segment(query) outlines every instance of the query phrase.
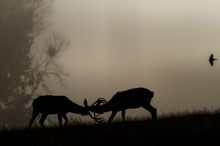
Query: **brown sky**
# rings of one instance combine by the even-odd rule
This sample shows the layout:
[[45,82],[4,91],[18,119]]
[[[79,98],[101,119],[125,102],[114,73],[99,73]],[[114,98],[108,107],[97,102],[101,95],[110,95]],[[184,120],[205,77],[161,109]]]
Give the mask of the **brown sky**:
[[[69,75],[66,81],[67,89],[55,89],[55,94],[66,94],[80,104],[86,96],[91,101],[100,96],[110,99],[114,93],[118,91],[140,86],[148,88],[156,93],[153,103],[158,109],[160,113],[163,113],[194,109],[205,107],[209,108],[213,107],[216,108],[220,107],[220,62],[217,61],[214,67],[209,66],[207,59],[212,52],[220,59],[220,2],[215,0],[136,0],[57,0],[54,3],[54,10],[51,19],[53,28],[62,32],[70,39],[70,49],[65,52],[59,60],[64,69]],[[143,114],[140,109],[136,114],[139,113]]]

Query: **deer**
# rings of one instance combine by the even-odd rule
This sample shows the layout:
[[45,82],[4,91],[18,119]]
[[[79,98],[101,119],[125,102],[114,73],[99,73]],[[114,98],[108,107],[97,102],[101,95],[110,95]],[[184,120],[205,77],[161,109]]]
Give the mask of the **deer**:
[[[31,128],[31,126],[38,115],[40,113],[42,113],[42,115],[39,121],[40,125],[45,129],[44,122],[49,114],[57,114],[59,122],[59,127],[66,126],[68,122],[68,117],[65,115],[69,112],[70,112],[83,115],[88,115],[93,119],[98,122],[102,119],[98,117],[100,115],[96,115],[92,116],[89,111],[89,107],[87,105],[87,100],[84,100],[84,105],[86,105],[86,107],[81,106],[71,101],[68,97],[64,96],[45,95],[44,96],[40,96],[33,100],[32,106],[33,108],[32,117],[30,120],[28,128]],[[62,119],[63,117],[65,121],[64,125],[62,125]],[[97,106],[97,102],[93,104]]]
[[[99,114],[97,116],[102,113],[111,111],[112,112],[108,122],[109,125],[113,119],[117,113],[117,112],[121,111],[122,120],[125,121],[125,117],[126,109],[134,109],[142,107],[151,113],[152,119],[157,119],[157,109],[150,104],[151,101],[154,95],[154,92],[148,89],[140,87],[141,88],[135,88],[123,91],[117,92],[107,103],[106,100],[104,98],[100,98],[89,108],[91,112],[94,112],[94,117],[96,112],[97,113]],[[88,107],[87,102],[86,102],[85,106]]]

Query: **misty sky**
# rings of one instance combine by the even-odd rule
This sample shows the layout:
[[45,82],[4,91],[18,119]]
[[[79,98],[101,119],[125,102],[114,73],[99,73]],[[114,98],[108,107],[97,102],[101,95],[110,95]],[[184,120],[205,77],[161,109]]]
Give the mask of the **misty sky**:
[[[208,63],[208,58],[211,53],[220,58],[220,2],[216,0],[132,0],[54,0],[53,13],[51,17],[51,24],[53,28],[63,33],[69,38],[70,42],[69,50],[63,53],[59,61],[63,66],[64,71],[69,74],[66,80],[66,88],[59,88],[54,86],[54,94],[65,94],[77,103],[82,104],[84,98],[88,98],[90,103],[96,98],[100,97],[104,97],[108,100],[118,91],[136,87],[145,87],[156,92],[152,104],[158,108],[159,114],[163,113],[181,111],[206,107],[207,108],[220,108],[220,63],[218,60],[212,68]],[[132,111],[136,114],[143,115],[142,110]]]

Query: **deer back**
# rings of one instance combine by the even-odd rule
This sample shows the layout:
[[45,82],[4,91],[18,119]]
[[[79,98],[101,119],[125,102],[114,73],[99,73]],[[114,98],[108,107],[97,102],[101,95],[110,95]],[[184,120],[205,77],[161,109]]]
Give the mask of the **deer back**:
[[58,96],[50,95],[46,95],[44,96],[40,96],[36,99],[33,102],[33,109],[39,112],[51,114],[60,113],[64,113],[71,112],[80,113],[84,112],[83,109],[84,107],[81,106],[75,103],[74,103],[65,96]]
[[154,92],[151,91],[145,88],[133,88],[135,89],[130,89],[125,91],[117,92],[112,98],[109,102],[112,106],[115,106],[115,108],[119,107],[123,107],[127,108],[128,107],[132,108],[139,107],[145,104],[150,104],[150,102],[153,96],[154,96]]

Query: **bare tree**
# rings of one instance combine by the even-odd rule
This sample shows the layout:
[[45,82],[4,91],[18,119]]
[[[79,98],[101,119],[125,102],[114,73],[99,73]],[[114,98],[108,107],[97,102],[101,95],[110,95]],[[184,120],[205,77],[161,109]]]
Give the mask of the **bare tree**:
[[[35,37],[39,35],[45,28],[44,18],[48,15],[50,11],[51,1],[49,0],[0,0],[0,86],[1,90],[0,95],[0,117],[1,115],[0,125],[5,124],[11,125],[15,125],[20,124],[24,119],[20,116],[25,113],[24,103],[30,100],[30,94],[27,94],[26,89],[30,86],[29,82],[31,79],[31,75],[29,71],[33,67],[32,63],[33,61],[30,53],[33,42]],[[17,121],[13,121],[14,118]]]
[[60,65],[56,63],[56,59],[60,56],[62,52],[68,48],[69,42],[63,36],[52,33],[53,34],[49,34],[48,38],[46,38],[43,48],[44,49],[37,50],[38,54],[37,56],[36,51],[33,55],[33,66],[31,71],[30,71],[32,79],[31,77],[30,81],[31,89],[29,96],[32,98],[36,91],[40,86],[46,92],[50,92],[50,90],[47,85],[48,81],[48,78],[53,77],[53,76],[57,78],[55,79],[58,79],[61,85],[63,85],[62,78],[63,75],[66,75],[63,71],[61,66]]

